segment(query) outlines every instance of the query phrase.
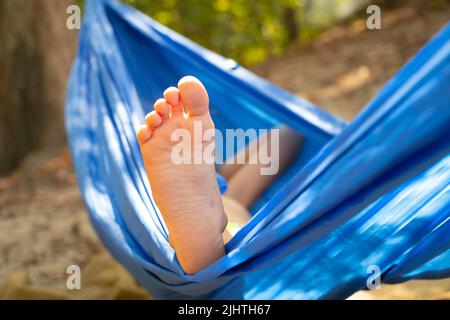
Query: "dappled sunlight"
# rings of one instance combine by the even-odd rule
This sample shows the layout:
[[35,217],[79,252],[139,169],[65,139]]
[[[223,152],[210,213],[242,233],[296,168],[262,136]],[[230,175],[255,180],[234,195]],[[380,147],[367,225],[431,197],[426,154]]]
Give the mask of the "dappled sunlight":
[[354,69],[343,75],[338,77],[333,84],[320,89],[312,93],[312,94],[320,96],[325,99],[333,98],[339,95],[348,93],[353,91],[359,89],[367,84],[371,79],[371,74],[370,69],[366,66],[361,66],[361,67]]
[[[52,0],[34,0],[30,7],[25,0],[12,0],[1,4],[0,20],[12,28],[0,29],[0,43],[8,44],[0,54],[0,120],[1,157],[0,200],[0,298],[149,298],[144,289],[157,298],[342,299],[369,286],[370,270],[378,270],[382,289],[357,293],[349,299],[449,298],[450,282],[411,282],[397,286],[385,285],[424,277],[442,278],[448,275],[450,221],[449,88],[450,80],[449,5],[438,1],[409,3],[380,1],[382,18],[380,28],[370,28],[367,18],[368,0],[235,1],[157,0],[81,1],[74,5],[83,24],[73,28],[63,23],[70,0],[58,0],[58,7],[51,7]],[[202,118],[211,129],[216,128],[215,150],[208,148],[207,158],[216,153],[216,160],[197,172],[194,167],[176,167],[169,139],[172,128],[165,133],[163,125],[174,123],[195,137],[185,153],[203,148],[210,137],[188,121]],[[86,291],[67,295],[67,266],[82,269]],[[193,93],[180,78],[189,74],[204,83],[203,100],[185,98]],[[258,145],[258,158],[251,146],[265,136],[263,130],[284,128],[292,131],[281,140],[276,129],[265,146]],[[230,169],[219,165],[247,146]],[[226,214],[233,238],[222,237]],[[184,258],[200,263],[197,269],[184,269]],[[69,65],[74,57],[75,40],[79,45],[66,90]],[[61,12],[61,30],[53,27],[57,12]],[[441,34],[431,37],[447,23]],[[234,209],[225,199],[235,200]],[[176,244],[185,245],[184,255]]]

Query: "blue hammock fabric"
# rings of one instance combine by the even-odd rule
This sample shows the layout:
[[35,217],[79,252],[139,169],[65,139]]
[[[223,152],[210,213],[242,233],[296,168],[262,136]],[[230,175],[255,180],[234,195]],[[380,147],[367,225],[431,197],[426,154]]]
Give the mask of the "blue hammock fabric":
[[[93,225],[107,248],[155,298],[268,299],[311,299],[344,298],[365,287],[374,265],[380,268],[382,282],[397,283],[412,279],[430,279],[450,277],[450,26],[446,26],[404,67],[385,86],[355,119],[349,124],[259,78],[230,59],[223,58],[195,44],[131,8],[114,1],[88,1],[80,38],[78,54],[71,73],[66,106],[66,125],[78,180]],[[183,272],[168,241],[166,226],[153,200],[134,133],[165,88],[176,84],[179,78],[190,74],[202,79],[210,95],[212,114],[217,128],[268,128],[284,123],[304,134],[304,149],[293,167],[268,189],[252,209],[253,217],[226,246],[227,255],[195,275],[188,275]]]

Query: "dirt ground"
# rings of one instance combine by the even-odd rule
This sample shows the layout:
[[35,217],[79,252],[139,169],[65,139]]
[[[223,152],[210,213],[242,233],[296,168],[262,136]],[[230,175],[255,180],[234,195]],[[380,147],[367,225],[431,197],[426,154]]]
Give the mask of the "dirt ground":
[[[282,87],[317,104],[347,120],[351,120],[389,78],[436,32],[447,22],[450,15],[450,7],[443,11],[423,12],[413,8],[382,13],[382,30],[366,30],[364,20],[359,20],[349,25],[332,28],[306,47],[292,49],[284,56],[274,59],[254,68],[255,72]],[[48,160],[40,154],[31,156],[24,166],[8,176],[0,178],[0,287],[14,272],[21,271],[27,273],[27,283],[51,288],[64,286],[67,266],[75,263],[82,268],[94,257],[107,254],[89,223],[85,208],[79,192],[68,152],[66,151]],[[435,281],[417,281],[395,286],[384,286],[381,291],[356,293],[352,298],[368,299],[391,298],[450,298],[450,280]]]

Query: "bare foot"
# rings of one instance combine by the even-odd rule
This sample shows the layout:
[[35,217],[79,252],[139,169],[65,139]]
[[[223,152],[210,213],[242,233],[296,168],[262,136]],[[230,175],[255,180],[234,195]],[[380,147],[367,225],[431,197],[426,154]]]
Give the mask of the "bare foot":
[[[178,260],[186,273],[193,274],[215,261],[225,254],[222,235],[227,222],[217,182],[214,164],[203,161],[197,164],[181,164],[173,159],[172,150],[180,142],[170,139],[175,129],[184,129],[194,138],[194,126],[201,124],[202,130],[213,129],[214,125],[209,113],[209,100],[206,90],[198,79],[190,76],[181,79],[178,84],[178,88],[170,87],[164,93],[164,98],[157,100],[154,106],[155,110],[146,115],[146,122],[137,133],[142,155],[154,198],[163,216],[169,231],[169,241],[175,250]],[[205,147],[210,142],[202,141],[196,142],[192,137],[192,150]]]

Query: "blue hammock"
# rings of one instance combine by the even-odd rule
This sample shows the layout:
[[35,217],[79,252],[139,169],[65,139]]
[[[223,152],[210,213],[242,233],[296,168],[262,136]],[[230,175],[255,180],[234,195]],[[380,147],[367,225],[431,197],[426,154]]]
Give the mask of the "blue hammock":
[[[375,265],[380,268],[382,283],[397,283],[412,279],[450,277],[450,25],[436,36],[391,80],[353,121],[348,124],[254,75],[231,60],[223,58],[195,44],[131,8],[114,1],[88,1],[80,38],[78,54],[71,73],[66,109],[66,125],[79,184],[93,225],[107,248],[155,298],[194,298],[295,299],[344,298],[365,287]],[[227,255],[195,275],[185,275],[168,241],[167,230],[152,198],[135,135],[146,114],[165,88],[176,84],[179,78],[190,73],[203,81],[210,95],[213,117],[217,128],[269,128],[284,122],[305,136],[303,151],[292,168],[267,190],[252,209],[253,217],[226,246]]]

